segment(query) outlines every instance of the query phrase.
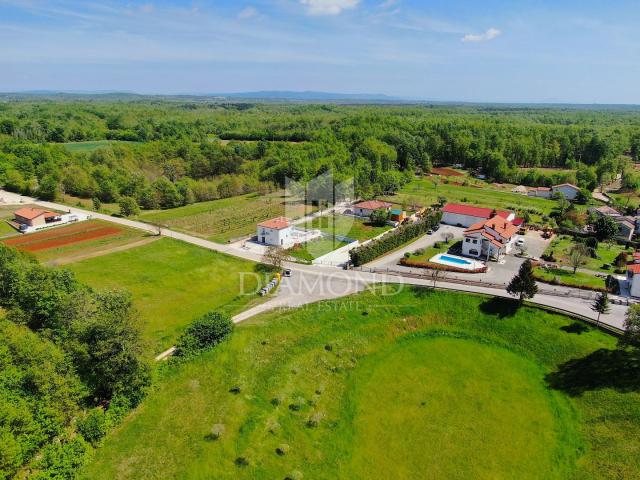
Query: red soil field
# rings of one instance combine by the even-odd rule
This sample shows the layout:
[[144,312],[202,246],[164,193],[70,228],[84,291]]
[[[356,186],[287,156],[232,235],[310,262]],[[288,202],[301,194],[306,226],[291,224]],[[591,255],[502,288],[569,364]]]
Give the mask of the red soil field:
[[33,234],[17,239],[9,239],[3,243],[13,246],[21,250],[33,252],[73,244],[117,234],[123,231],[121,228],[109,226],[102,226],[99,224],[92,224],[90,225],[76,225],[56,231],[55,230],[44,232],[41,234]]
[[436,167],[431,169],[431,174],[445,176],[464,176],[464,174],[450,168],[444,167]]

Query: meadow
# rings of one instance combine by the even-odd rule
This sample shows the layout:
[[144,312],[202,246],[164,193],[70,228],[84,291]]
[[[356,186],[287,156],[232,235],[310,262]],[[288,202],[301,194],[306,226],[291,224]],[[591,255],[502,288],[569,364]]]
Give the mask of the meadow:
[[279,216],[300,217],[313,210],[309,207],[295,203],[288,203],[282,193],[265,195],[251,194],[189,205],[168,210],[143,212],[140,216],[140,220],[164,226],[220,243],[225,243],[233,239],[256,234],[256,224],[262,221]]
[[597,289],[605,289],[605,280],[589,273],[578,271],[574,274],[572,270],[556,268],[542,269],[544,268],[536,268],[534,271],[534,276],[539,280],[547,283],[577,287],[585,287]]
[[[602,266],[606,264],[613,265],[616,257],[622,252],[626,251],[631,254],[633,249],[627,249],[623,246],[617,244],[599,243],[596,253],[599,258],[586,258],[584,264],[579,268],[583,268],[598,272],[610,273],[614,267],[607,269]],[[569,257],[570,251],[575,244],[571,236],[562,235],[553,239],[544,254],[551,255],[551,253],[558,263],[568,266],[570,266]]]
[[70,152],[75,153],[82,152],[89,153],[93,151],[101,148],[113,146],[119,144],[135,144],[140,142],[123,141],[115,140],[97,140],[93,141],[74,142],[62,143]]
[[618,350],[615,338],[567,317],[497,299],[472,295],[406,288],[396,295],[381,295],[379,290],[295,310],[264,314],[239,325],[229,341],[190,361],[163,366],[157,388],[104,442],[80,477],[88,479],[153,479],[157,478],[222,479],[288,478],[293,479],[413,479],[417,478],[450,479],[478,478],[561,479],[637,478],[640,474],[640,386],[637,351]]
[[337,214],[335,215],[330,215],[315,217],[309,222],[304,223],[304,227],[308,229],[318,229],[326,233],[340,237],[346,237],[353,240],[365,241],[375,237],[391,229],[391,226],[376,226],[361,218]]
[[167,238],[163,238],[146,245],[74,263],[65,267],[75,272],[80,280],[96,288],[124,288],[132,293],[134,304],[140,313],[143,333],[153,353],[157,353],[171,346],[181,331],[197,317],[211,310],[222,311],[234,315],[258,300],[256,294],[241,295],[241,281],[248,292],[257,292],[259,284],[265,283],[265,276],[257,264]]
[[[534,210],[544,214],[549,214],[556,205],[555,201],[546,199],[526,196],[506,190],[499,190],[488,184],[484,183],[473,186],[455,185],[451,183],[442,183],[436,184],[431,178],[421,178],[413,181],[402,187],[398,194],[386,197],[386,200],[402,204],[411,204],[416,203],[426,207],[438,203],[438,197],[445,197],[447,202],[460,203],[466,203],[489,208],[506,209],[518,211],[524,209]],[[532,215],[534,219],[538,216]]]

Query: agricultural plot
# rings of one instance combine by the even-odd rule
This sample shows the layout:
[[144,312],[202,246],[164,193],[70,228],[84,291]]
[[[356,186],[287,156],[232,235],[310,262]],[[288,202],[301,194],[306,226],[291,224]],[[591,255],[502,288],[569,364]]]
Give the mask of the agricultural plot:
[[41,261],[57,263],[66,263],[73,261],[74,257],[96,255],[102,253],[108,253],[109,249],[117,248],[142,239],[147,235],[139,231],[97,220],[76,223],[66,226],[57,227],[34,233],[12,237],[4,240],[3,243],[22,251],[31,252]]
[[258,301],[257,290],[266,283],[268,277],[257,264],[225,255],[171,239],[163,238],[146,245],[74,263],[67,267],[76,273],[80,280],[96,288],[124,288],[132,293],[134,303],[140,313],[144,336],[148,340],[153,353],[158,353],[171,346],[181,331],[197,317],[211,310],[217,310],[232,314],[238,313],[250,304]]
[[640,387],[636,350],[617,350],[616,338],[567,317],[493,298],[404,287],[397,295],[379,295],[369,292],[304,309],[266,314],[239,324],[229,340],[194,360],[167,368],[161,384],[151,392],[145,402],[105,439],[80,477],[94,480],[183,478],[198,479],[412,479],[428,477],[434,479],[494,479],[639,478],[640,469]]
[[312,211],[311,207],[296,203],[290,203],[280,194],[261,195],[255,194],[241,196],[200,203],[163,211],[144,212],[139,216],[140,220],[164,226],[220,243],[225,243],[233,239],[255,234],[256,224],[267,219],[280,216],[301,217]]
[[404,186],[397,194],[386,198],[386,200],[397,203],[417,204],[427,206],[437,203],[439,197],[444,197],[449,202],[467,203],[490,208],[516,210],[528,209],[537,211],[543,214],[549,214],[556,205],[555,201],[546,199],[531,197],[493,188],[488,183],[476,186],[466,186],[443,183],[437,184],[429,179],[417,179]]

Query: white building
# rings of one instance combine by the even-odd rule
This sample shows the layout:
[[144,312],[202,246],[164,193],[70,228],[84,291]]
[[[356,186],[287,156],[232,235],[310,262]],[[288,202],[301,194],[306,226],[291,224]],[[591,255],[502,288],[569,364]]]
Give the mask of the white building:
[[295,243],[293,239],[293,230],[289,219],[284,217],[279,217],[259,223],[257,226],[257,234],[258,242],[268,245],[277,246],[287,248]]
[[570,200],[574,200],[580,191],[580,190],[577,186],[567,183],[556,185],[552,186],[552,193],[562,193],[566,199]]
[[377,200],[368,200],[370,201],[365,201],[354,204],[352,208],[353,214],[364,217],[370,217],[373,211],[383,209],[387,211],[391,209],[392,205],[391,203]]
[[512,222],[518,225],[522,223],[522,219],[516,219],[514,213],[509,211],[497,211],[493,209],[460,204],[446,204],[442,210],[443,214],[441,223],[456,226],[469,227],[481,221],[484,221],[496,215],[503,218],[504,220]]
[[551,198],[552,190],[551,188],[547,187],[533,187],[528,190],[527,195],[529,196],[543,198]]
[[497,215],[487,220],[481,221],[469,227],[463,234],[462,254],[467,256],[485,259],[491,258],[496,259],[503,255],[510,253],[513,247],[515,236],[519,227],[500,216]]
[[[633,297],[640,297],[640,263],[634,263],[627,266],[627,279],[629,284],[630,294]],[[636,260],[634,256],[634,262]]]

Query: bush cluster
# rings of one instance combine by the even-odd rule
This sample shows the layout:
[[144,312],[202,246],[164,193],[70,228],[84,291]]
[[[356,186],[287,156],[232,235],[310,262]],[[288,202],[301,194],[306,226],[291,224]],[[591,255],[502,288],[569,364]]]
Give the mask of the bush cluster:
[[175,355],[181,357],[191,356],[215,346],[224,340],[233,330],[234,325],[232,321],[229,317],[218,312],[209,312],[204,315],[193,322],[179,338],[176,347]]

